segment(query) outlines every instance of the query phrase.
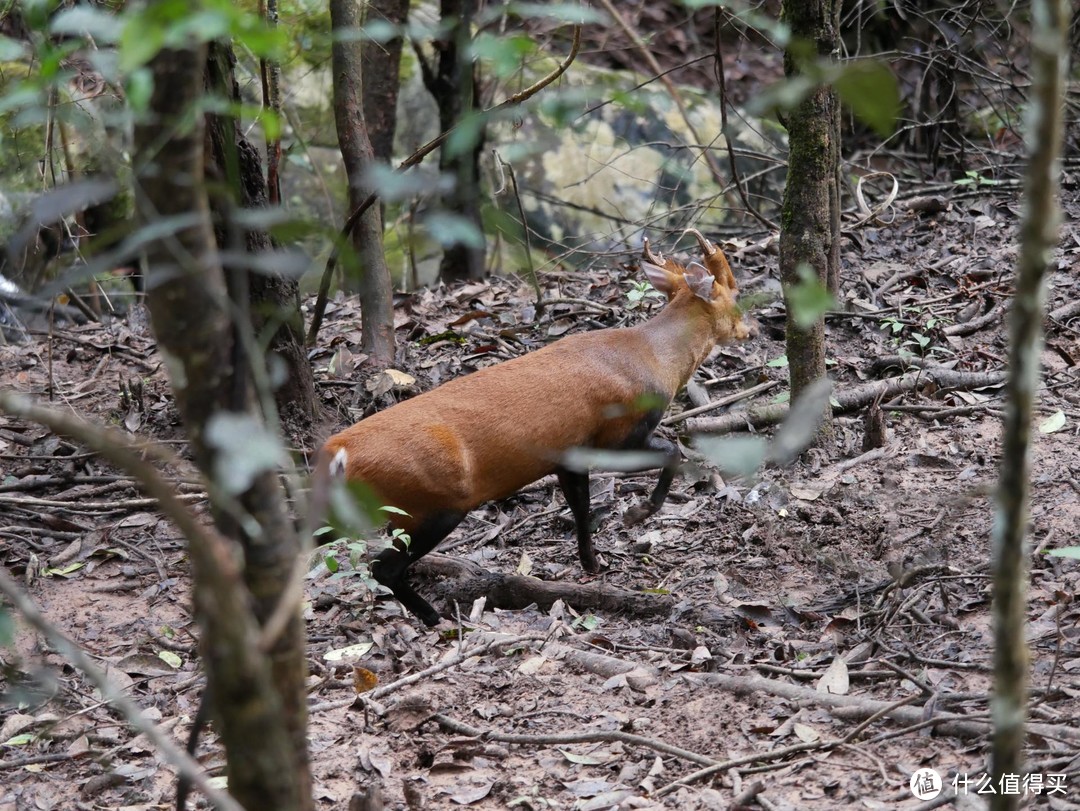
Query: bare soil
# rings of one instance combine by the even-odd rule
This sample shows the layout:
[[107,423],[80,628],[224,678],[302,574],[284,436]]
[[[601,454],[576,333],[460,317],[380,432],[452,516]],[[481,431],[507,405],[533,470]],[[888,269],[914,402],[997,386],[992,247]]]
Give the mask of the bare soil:
[[[470,644],[511,641],[410,683],[394,684],[454,655],[451,634],[425,629],[393,600],[375,599],[340,547],[336,577],[314,556],[307,591],[312,706],[310,742],[319,807],[344,808],[357,787],[379,782],[389,808],[725,808],[757,783],[770,808],[917,808],[908,780],[921,766],[971,779],[971,795],[987,768],[992,652],[989,567],[1003,400],[1000,386],[960,392],[930,386],[885,403],[886,444],[862,459],[863,413],[838,415],[835,440],[788,467],[763,469],[756,478],[726,478],[706,468],[680,478],[664,511],[631,530],[620,519],[654,480],[650,475],[597,475],[593,492],[603,573],[590,582],[579,571],[570,515],[552,480],[473,513],[439,550],[497,572],[616,587],[671,600],[668,611],[648,616],[565,604],[510,610],[460,604]],[[0,417],[0,557],[52,622],[76,640],[178,741],[185,737],[201,690],[184,545],[129,478],[38,427]],[[901,370],[875,370],[875,360],[903,352],[968,371],[1001,371],[1007,364],[1005,320],[1015,264],[1019,199],[1002,193],[952,197],[945,213],[900,213],[891,225],[853,227],[844,246],[843,314],[828,317],[831,372],[839,391]],[[1031,589],[1028,609],[1034,720],[1044,725],[1029,737],[1030,774],[1065,775],[1062,792],[1026,795],[1032,807],[1075,808],[1080,796],[1079,688],[1077,562],[1044,553],[1077,542],[1080,519],[1079,319],[1048,319],[1036,427],[1062,411],[1061,430],[1035,431],[1031,462]],[[166,808],[175,776],[42,638],[20,626],[14,647],[1,651],[6,704],[0,712],[0,809]],[[557,273],[543,278],[545,299],[562,301],[538,310],[528,285],[507,279],[416,293],[398,305],[399,369],[415,377],[417,390],[534,348],[566,332],[629,324],[647,315],[626,305],[634,270],[613,263],[585,274]],[[84,327],[56,326],[27,344],[0,347],[0,371],[6,384],[97,421],[185,449],[160,357],[137,307],[132,317]],[[314,359],[329,428],[346,424],[370,398],[358,371],[359,315],[355,301],[333,302]],[[712,400],[768,380],[783,384],[783,318],[775,306],[757,310],[758,336],[716,352],[695,378]],[[1050,311],[1080,299],[1080,207],[1072,191],[1049,288]],[[745,293],[777,287],[773,246],[753,243],[727,246]],[[685,786],[671,786],[702,764],[754,757]],[[177,488],[204,509],[198,478],[177,466]],[[354,665],[375,673],[378,691],[356,698]],[[211,731],[199,751],[210,769],[223,763]],[[966,336],[948,329],[996,310],[999,314]],[[829,692],[867,711],[847,715],[824,704]],[[365,653],[335,664],[325,654],[363,642]],[[906,700],[914,716],[868,715]],[[303,465],[320,438],[312,435],[294,449]],[[802,685],[805,696],[783,696],[764,686]],[[937,727],[951,713],[969,720],[969,728]],[[738,690],[717,675],[737,676],[754,690]],[[135,397],[123,403],[119,389],[137,380]],[[426,594],[440,594],[440,584],[418,579]],[[478,740],[457,724],[492,734]],[[669,413],[689,407],[683,394]]]

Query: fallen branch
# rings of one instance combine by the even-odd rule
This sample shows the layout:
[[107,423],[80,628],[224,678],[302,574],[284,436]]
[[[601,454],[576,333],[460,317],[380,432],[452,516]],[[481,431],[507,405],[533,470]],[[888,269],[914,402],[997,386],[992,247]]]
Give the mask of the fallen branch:
[[[885,711],[883,716],[905,725],[935,720],[938,733],[958,738],[984,740],[990,734],[991,719],[980,720],[970,716],[951,713],[935,713],[932,720],[926,717],[929,708],[922,706],[897,706],[893,703],[860,697],[827,693],[799,685],[745,674],[731,675],[709,673],[705,674],[692,674],[685,677],[689,683],[718,687],[741,697],[761,693],[825,708],[835,717],[845,720],[864,720]],[[1028,724],[1028,731],[1036,735],[1069,741],[1080,741],[1080,730],[1072,726],[1053,724]]]
[[648,594],[620,589],[598,581],[581,584],[561,581],[544,581],[533,577],[493,572],[471,561],[439,554],[429,554],[412,566],[410,572],[416,577],[429,577],[440,581],[430,588],[437,598],[469,605],[478,598],[486,597],[490,606],[516,611],[535,604],[544,611],[560,600],[579,610],[597,610],[612,614],[621,613],[642,617],[671,614],[676,599],[668,595]]
[[523,745],[544,746],[554,746],[578,743],[618,742],[633,746],[643,747],[691,762],[708,766],[717,762],[706,756],[652,738],[614,730],[602,730],[587,732],[569,732],[544,735],[534,735],[503,733],[473,727],[443,714],[437,713],[430,718],[449,731],[469,737],[482,738],[486,741]]
[[985,327],[995,324],[1000,321],[1006,309],[1006,304],[998,303],[983,315],[962,323],[954,324],[947,326],[942,329],[943,334],[950,336],[964,336],[969,335]]
[[721,408],[739,401],[753,397],[765,392],[776,386],[780,385],[780,381],[767,381],[752,387],[718,399],[664,419],[661,424],[667,426],[677,424],[697,415]]
[[[920,369],[895,378],[864,384],[833,393],[833,415],[851,412],[867,406],[880,396],[884,399],[915,390],[926,383],[934,383],[939,389],[968,390],[989,386],[1000,385],[1005,379],[1005,372],[962,372],[927,363]],[[758,429],[777,424],[785,418],[788,412],[788,404],[775,404],[732,413],[719,417],[688,420],[687,430],[696,433],[727,433],[745,428]]]

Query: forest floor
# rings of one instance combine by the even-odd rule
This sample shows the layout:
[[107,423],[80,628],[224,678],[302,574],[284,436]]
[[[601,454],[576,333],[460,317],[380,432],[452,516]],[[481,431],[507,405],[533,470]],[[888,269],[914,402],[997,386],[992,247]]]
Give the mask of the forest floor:
[[[336,576],[314,554],[305,605],[312,675],[310,747],[320,808],[344,808],[358,786],[379,780],[389,808],[719,808],[754,805],[754,792],[772,808],[925,808],[908,787],[916,769],[936,769],[959,808],[985,799],[992,658],[989,565],[1003,403],[1000,384],[964,390],[935,384],[928,373],[924,384],[884,401],[885,443],[863,454],[863,409],[837,415],[835,441],[785,468],[765,468],[756,478],[725,478],[706,470],[680,477],[663,512],[628,530],[620,516],[654,480],[653,474],[595,476],[596,541],[604,569],[596,579],[581,576],[569,513],[552,479],[474,512],[439,550],[492,571],[581,586],[580,599],[511,610],[496,607],[514,596],[458,606],[467,633],[464,662],[448,629],[427,630],[390,599],[375,600],[340,548]],[[185,545],[129,478],[35,425],[0,417],[0,562],[22,582],[47,617],[76,640],[178,741],[186,735],[201,692]],[[901,212],[891,225],[851,227],[843,247],[843,314],[828,318],[829,360],[837,398],[865,382],[901,376],[900,353],[965,372],[1003,372],[1008,352],[1004,316],[1012,293],[1020,202],[1015,193],[955,194],[945,212]],[[1027,802],[1039,807],[1076,807],[1080,797],[1080,659],[1077,562],[1044,553],[1077,542],[1080,519],[1080,328],[1073,316],[1049,319],[1032,449],[1030,643],[1033,730],[1028,740]],[[4,692],[23,702],[0,710],[0,809],[166,808],[173,792],[173,772],[40,637],[20,626],[14,648],[2,651]],[[399,369],[417,378],[417,390],[538,346],[566,332],[629,324],[647,316],[626,297],[637,277],[632,262],[545,277],[542,315],[528,286],[512,278],[419,292],[398,302]],[[161,360],[143,318],[58,327],[27,344],[0,346],[2,380],[70,411],[184,449]],[[774,306],[755,310],[758,336],[715,352],[695,378],[708,401],[774,380],[775,388],[732,409],[771,401],[786,385],[782,316]],[[313,359],[330,427],[353,420],[360,334],[355,301],[333,301]],[[1080,205],[1072,194],[1049,286],[1049,309],[1060,312],[1080,298]],[[744,293],[777,288],[775,244],[727,245]],[[175,471],[178,490],[203,510],[203,492],[192,471]],[[415,578],[446,614],[453,584]],[[378,689],[357,698],[354,665],[375,673]],[[200,745],[205,764],[219,769],[222,756],[211,731]],[[621,590],[643,598],[623,606],[602,599]],[[712,763],[723,764],[711,777],[676,782]],[[143,389],[125,403],[119,390],[131,380]],[[296,455],[304,463],[319,440],[313,435]],[[690,407],[683,393],[668,416]]]

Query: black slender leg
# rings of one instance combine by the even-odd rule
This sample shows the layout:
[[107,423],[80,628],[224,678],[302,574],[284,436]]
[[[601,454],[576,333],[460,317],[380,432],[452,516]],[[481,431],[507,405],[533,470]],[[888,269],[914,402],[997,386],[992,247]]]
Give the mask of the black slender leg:
[[395,541],[395,545],[379,553],[371,564],[371,575],[381,584],[389,588],[402,605],[428,626],[435,626],[440,622],[440,616],[430,604],[414,590],[407,580],[407,570],[411,564],[431,551],[462,521],[466,514],[462,512],[445,511],[431,515],[409,535],[411,539],[407,548]]
[[680,461],[680,457],[678,449],[672,442],[651,435],[646,441],[644,446],[646,450],[655,451],[666,454],[668,460],[662,468],[657,484],[647,500],[627,510],[623,519],[624,525],[629,527],[639,523],[659,510],[665,501],[674,479],[678,472]]
[[584,570],[589,573],[595,573],[599,571],[590,531],[590,506],[589,473],[573,471],[559,467],[556,472],[559,483],[575,521],[576,531],[579,549],[579,559]]

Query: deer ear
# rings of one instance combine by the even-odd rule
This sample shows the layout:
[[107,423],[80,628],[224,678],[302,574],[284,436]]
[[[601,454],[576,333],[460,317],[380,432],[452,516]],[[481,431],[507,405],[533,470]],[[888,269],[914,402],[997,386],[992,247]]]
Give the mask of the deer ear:
[[729,264],[722,250],[715,248],[713,252],[704,257],[705,262],[712,274],[719,283],[733,292],[737,292],[737,285]]
[[696,296],[708,302],[713,300],[713,290],[714,278],[708,269],[697,263],[693,263],[685,270],[684,279],[691,290]]
[[664,268],[650,262],[642,260],[640,264],[643,271],[647,279],[652,285],[656,289],[670,298],[673,295],[675,287],[675,275]]

